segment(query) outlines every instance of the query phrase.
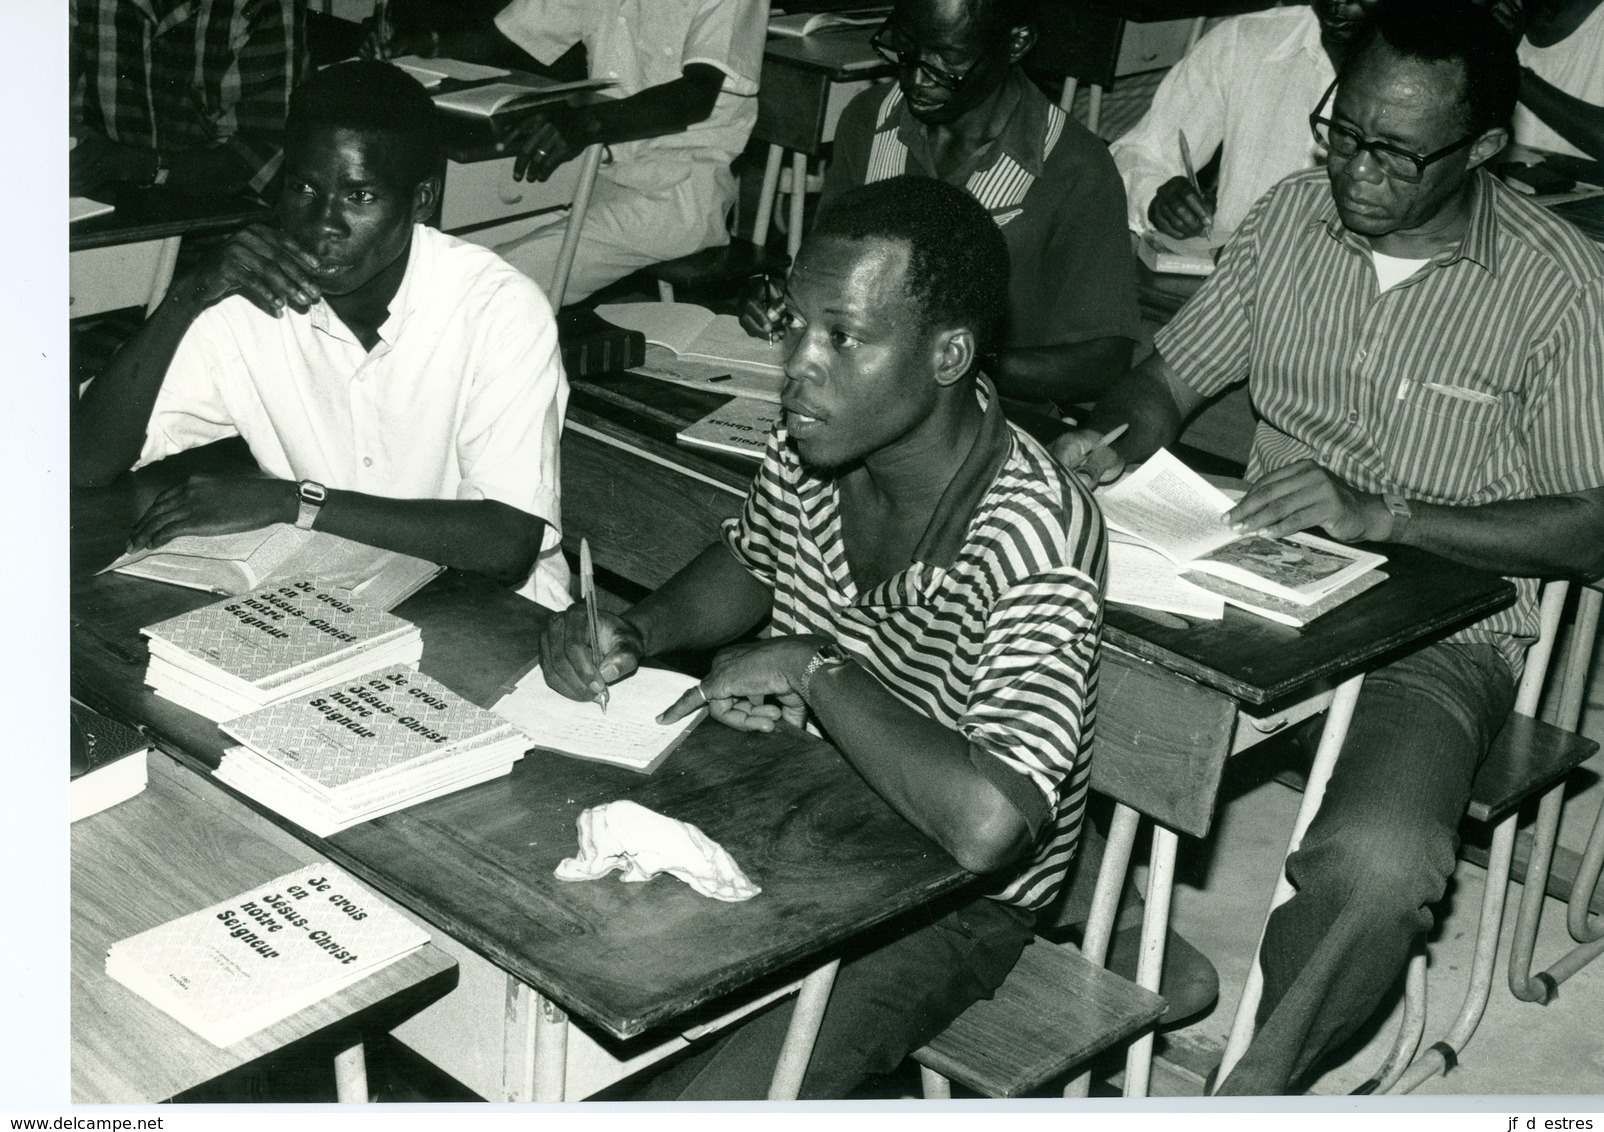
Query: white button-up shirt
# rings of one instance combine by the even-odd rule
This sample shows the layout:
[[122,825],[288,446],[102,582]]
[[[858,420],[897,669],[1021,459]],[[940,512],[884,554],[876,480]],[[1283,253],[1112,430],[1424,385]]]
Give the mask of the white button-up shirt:
[[334,488],[399,499],[497,500],[546,521],[545,541],[534,571],[520,592],[554,609],[568,605],[568,570],[559,550],[559,442],[568,396],[551,308],[538,286],[493,253],[418,224],[414,229],[407,269],[371,353],[322,300],[303,315],[288,309],[274,319],[240,296],[231,296],[202,312],[181,341],[156,400],[139,465],[235,434],[242,436],[264,472],[283,479],[312,479]]
[[1146,213],[1159,186],[1184,173],[1177,134],[1184,129],[1192,158],[1201,167],[1223,143],[1213,230],[1221,236],[1235,231],[1258,198],[1285,176],[1318,163],[1321,158],[1306,119],[1334,79],[1334,69],[1321,44],[1319,24],[1310,6],[1301,5],[1228,18],[1209,31],[1162,80],[1149,110],[1139,123],[1109,147],[1126,186],[1129,227],[1145,234],[1151,227]]
[[624,98],[680,78],[685,67],[697,62],[719,69],[726,76],[710,116],[681,132],[611,146],[614,159],[599,175],[623,187],[654,194],[689,177],[692,163],[710,163],[723,170],[742,152],[757,116],[757,97],[768,18],[768,0],[514,0],[495,17],[498,28],[523,50],[544,63],[553,62],[577,41],[585,42],[590,76],[617,81],[608,93]]

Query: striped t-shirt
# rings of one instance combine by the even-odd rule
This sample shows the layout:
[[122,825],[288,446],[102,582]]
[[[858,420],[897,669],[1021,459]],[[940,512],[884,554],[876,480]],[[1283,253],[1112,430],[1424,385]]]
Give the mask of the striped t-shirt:
[[1008,904],[1041,909],[1057,896],[1077,842],[1088,780],[1105,570],[1104,528],[1100,512],[1087,491],[1034,441],[1007,422],[988,383],[982,378],[977,393],[986,409],[979,436],[940,502],[909,568],[865,592],[857,589],[847,561],[834,479],[805,468],[781,425],[775,429],[741,514],[725,522],[725,541],[739,562],[773,592],[772,634],[819,634],[833,639],[906,705],[968,738],[976,764],[1019,810],[1034,837],[1023,864],[1001,876],[989,895]]
[[[1341,225],[1323,168],[1292,175],[1261,199],[1226,248],[1217,271],[1155,340],[1156,348],[1186,384],[1208,396],[1246,379],[1258,420],[1247,478],[1309,458],[1365,492],[1393,492],[1426,503],[1471,506],[1604,487],[1604,253],[1571,224],[1518,197],[1483,171],[1475,174],[1468,229],[1458,249],[1436,256],[1410,278],[1380,293],[1368,243]],[[1494,644],[1518,675],[1526,646],[1536,637],[1536,579],[1516,579],[1517,603],[1449,639]]]

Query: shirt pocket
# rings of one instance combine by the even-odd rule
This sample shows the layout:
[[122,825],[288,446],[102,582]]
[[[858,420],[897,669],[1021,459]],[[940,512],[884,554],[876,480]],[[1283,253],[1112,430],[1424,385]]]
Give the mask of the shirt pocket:
[[1401,489],[1440,499],[1466,501],[1484,488],[1505,478],[1512,470],[1516,446],[1512,418],[1513,396],[1438,376],[1433,379],[1402,379],[1384,413],[1380,442],[1388,470]]

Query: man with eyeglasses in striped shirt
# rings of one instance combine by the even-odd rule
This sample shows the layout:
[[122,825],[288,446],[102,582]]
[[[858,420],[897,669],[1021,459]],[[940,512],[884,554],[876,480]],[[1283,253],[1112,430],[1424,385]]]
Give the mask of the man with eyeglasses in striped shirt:
[[1372,25],[1310,121],[1329,153],[1327,169],[1294,174],[1261,199],[1225,251],[1219,270],[1156,340],[1156,353],[1104,398],[1089,427],[1056,447],[1061,459],[1076,460],[1103,431],[1124,420],[1132,426],[1112,452],[1088,459],[1102,475],[1171,441],[1208,395],[1246,380],[1259,420],[1247,472],[1250,490],[1226,517],[1236,529],[1278,535],[1315,527],[1340,540],[1404,543],[1512,577],[1519,595],[1513,607],[1369,675],[1321,809],[1286,869],[1297,893],[1270,918],[1262,950],[1265,984],[1256,1038],[1218,1091],[1239,1094],[1288,1093],[1364,1022],[1393,983],[1454,869],[1457,829],[1476,769],[1509,711],[1526,647],[1535,639],[1537,578],[1604,575],[1604,254],[1577,229],[1508,191],[1482,167],[1505,145],[1519,81],[1513,44],[1491,15],[1467,0],[1380,0]]
[[[887,928],[840,968],[801,1092],[802,1099],[841,1097],[869,1074],[890,1072],[977,999],[991,996],[1030,939],[1036,911],[1055,900],[1075,850],[1089,770],[1105,556],[1102,518],[1084,485],[1002,415],[994,385],[978,368],[1000,318],[1008,253],[994,222],[963,190],[930,179],[902,177],[858,188],[825,212],[801,249],[783,297],[787,354],[783,412],[741,514],[727,523],[722,538],[624,616],[603,618],[600,657],[592,654],[583,615],[553,617],[542,639],[542,666],[550,685],[574,699],[591,699],[650,654],[721,646],[768,622],[759,640],[724,648],[704,680],[662,716],[666,723],[708,703],[716,720],[760,732],[812,719],[885,802],[984,882],[958,899]],[[648,1098],[762,1099],[793,1007],[787,1000],[664,1073],[648,1087]]]

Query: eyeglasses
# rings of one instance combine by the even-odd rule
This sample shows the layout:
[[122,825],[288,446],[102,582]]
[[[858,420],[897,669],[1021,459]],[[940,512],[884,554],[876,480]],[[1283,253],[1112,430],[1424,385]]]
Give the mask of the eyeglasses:
[[1381,141],[1366,141],[1361,134],[1320,115],[1336,87],[1335,81],[1327,90],[1316,109],[1309,116],[1310,127],[1317,142],[1334,154],[1345,159],[1353,158],[1362,151],[1369,152],[1378,167],[1391,179],[1408,183],[1419,183],[1423,178],[1426,167],[1474,143],[1482,135],[1479,130],[1452,144],[1425,155],[1419,155]]
[[930,83],[950,91],[958,90],[984,59],[984,53],[959,74],[939,68],[923,60],[918,51],[893,43],[896,34],[889,20],[869,39],[869,45],[881,58],[905,71],[915,70]]

